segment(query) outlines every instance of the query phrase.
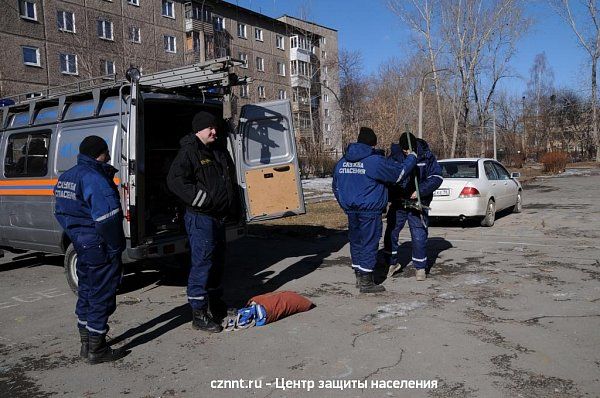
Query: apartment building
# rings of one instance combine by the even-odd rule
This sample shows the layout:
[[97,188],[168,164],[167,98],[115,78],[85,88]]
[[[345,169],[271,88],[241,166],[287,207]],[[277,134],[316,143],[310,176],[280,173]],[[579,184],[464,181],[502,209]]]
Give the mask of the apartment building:
[[251,85],[235,87],[235,105],[287,98],[291,100],[298,141],[337,155],[341,152],[341,116],[336,98],[339,92],[339,73],[337,65],[338,40],[336,30],[285,15],[276,19],[224,1],[214,0],[179,1],[175,0],[8,0],[9,6],[0,15],[0,41],[3,51],[0,67],[0,98],[25,92],[31,96],[45,88],[74,82],[81,79],[114,74],[121,76],[130,65],[138,66],[144,74],[223,56],[231,56],[245,61],[245,65],[236,71],[239,75],[252,77]]

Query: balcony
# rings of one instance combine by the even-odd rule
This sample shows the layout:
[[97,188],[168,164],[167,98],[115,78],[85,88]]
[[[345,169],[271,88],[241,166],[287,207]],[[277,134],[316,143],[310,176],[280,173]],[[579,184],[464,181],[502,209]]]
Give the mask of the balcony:
[[291,78],[291,86],[294,87],[302,87],[308,89],[312,88],[311,87],[311,83],[310,78],[300,75],[292,75]]
[[303,61],[309,63],[310,63],[311,59],[311,54],[309,51],[299,48],[291,48],[290,51],[290,60],[292,61],[296,60]]

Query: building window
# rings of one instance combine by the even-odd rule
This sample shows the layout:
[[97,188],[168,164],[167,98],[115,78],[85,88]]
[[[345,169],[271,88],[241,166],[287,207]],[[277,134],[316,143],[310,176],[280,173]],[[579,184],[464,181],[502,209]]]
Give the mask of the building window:
[[72,12],[64,11],[57,11],[57,21],[58,29],[61,31],[74,33],[75,31],[74,15]]
[[23,57],[23,61],[25,65],[30,66],[41,66],[40,59],[40,55],[39,48],[35,47],[31,47],[26,46],[22,47]]
[[284,45],[284,40],[283,36],[279,35],[276,35],[276,47],[283,50],[285,48]]
[[322,82],[324,87],[330,87],[328,85],[328,81],[327,80],[323,80],[323,82]]
[[237,26],[237,33],[239,38],[247,38],[246,27],[246,25],[241,23],[238,23]]
[[248,68],[248,55],[245,53],[239,53],[239,58],[243,63],[244,64],[240,66],[243,68]]
[[101,69],[105,75],[114,75],[115,73],[115,66],[114,61],[108,60],[101,60]]
[[321,57],[322,59],[326,59],[327,57],[327,52],[324,50],[322,50],[321,53]]
[[263,99],[266,98],[265,93],[265,87],[263,86],[258,86],[258,94],[259,98]]
[[112,22],[105,20],[98,20],[97,23],[97,33],[99,38],[107,40],[113,40],[113,26]]
[[330,132],[331,132],[331,125],[327,123],[325,123],[325,131]]
[[330,116],[330,112],[328,108],[325,108],[324,111],[324,115],[325,117],[329,117]]
[[65,74],[76,75],[78,74],[77,59],[77,55],[73,54],[64,54],[59,54],[60,62],[60,67],[61,73]]
[[20,0],[19,3],[19,10],[21,18],[30,20],[37,21],[37,13],[36,6],[35,2],[26,0]]
[[256,57],[256,69],[259,71],[263,71],[264,73],[264,59],[260,57]]
[[290,64],[291,64],[291,75],[294,76],[296,75],[309,76],[309,64],[306,62],[297,60],[293,60]]
[[298,37],[296,36],[292,36],[290,39],[290,48],[297,48],[298,46]]
[[278,99],[282,100],[287,99],[287,94],[286,90],[280,89],[278,91]]
[[285,64],[282,62],[277,62],[277,71],[278,75],[283,76],[285,76]]
[[326,39],[325,37],[321,37],[320,40],[320,45],[322,46],[326,45]]
[[174,2],[170,0],[163,0],[162,3],[162,16],[171,18],[175,18],[174,15]]
[[240,97],[245,98],[249,97],[248,96],[248,86],[246,85],[241,85],[240,88]]
[[328,74],[328,67],[329,66],[325,65],[323,67],[323,72],[324,74]]
[[328,94],[323,94],[323,98],[324,102],[329,102],[329,98]]
[[254,30],[254,34],[255,40],[259,41],[263,41],[263,30],[259,28],[255,28]]
[[325,143],[327,146],[331,146],[331,139],[328,137],[325,138]]
[[139,27],[131,26],[129,30],[129,40],[134,43],[141,43],[141,32]]
[[163,35],[164,41],[164,48],[166,52],[171,53],[176,53],[176,37],[167,35]]
[[136,6],[139,6],[139,0],[127,0],[128,4]]
[[38,177],[45,176],[48,171],[48,149],[50,145],[50,132],[45,132],[41,133],[37,132],[36,133],[14,134],[8,137],[6,156],[4,160],[4,173],[6,177]]
[[214,27],[215,31],[217,31],[221,32],[225,30],[225,21],[223,17],[221,16],[216,15],[213,17],[214,23]]

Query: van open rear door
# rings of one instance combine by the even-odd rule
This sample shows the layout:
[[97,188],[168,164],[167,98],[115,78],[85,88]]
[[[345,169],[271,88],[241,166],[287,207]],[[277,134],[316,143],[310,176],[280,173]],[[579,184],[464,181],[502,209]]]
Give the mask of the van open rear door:
[[246,218],[248,222],[272,219],[305,213],[305,208],[297,156],[290,100],[276,101],[242,106],[238,129],[237,151],[236,149],[238,178],[240,184],[244,191],[246,207]]

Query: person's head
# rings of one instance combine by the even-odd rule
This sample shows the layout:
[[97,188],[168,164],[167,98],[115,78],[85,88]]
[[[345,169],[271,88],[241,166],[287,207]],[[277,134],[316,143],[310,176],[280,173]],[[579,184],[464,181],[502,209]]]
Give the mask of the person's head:
[[374,147],[377,145],[377,137],[373,130],[371,128],[365,127],[361,127],[359,133],[357,141],[359,143],[361,143]]
[[192,131],[200,140],[203,144],[208,145],[216,141],[217,133],[217,122],[215,116],[208,112],[202,111],[195,114],[192,120]]
[[109,162],[111,158],[110,157],[108,146],[105,140],[98,136],[92,135],[84,138],[79,147],[79,153],[87,156],[96,160],[100,162],[105,163]]
[[[400,137],[399,141],[399,145],[402,150],[405,154],[407,154],[411,147],[413,152],[417,153],[417,140],[415,136],[411,133],[409,132],[404,132]],[[409,144],[409,139],[410,141],[410,147]]]

